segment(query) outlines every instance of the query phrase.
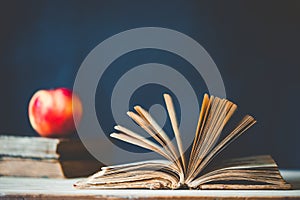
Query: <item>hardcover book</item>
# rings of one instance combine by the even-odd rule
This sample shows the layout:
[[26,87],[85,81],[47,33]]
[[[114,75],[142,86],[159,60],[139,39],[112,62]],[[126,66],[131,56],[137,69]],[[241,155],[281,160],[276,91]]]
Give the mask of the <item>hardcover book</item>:
[[103,164],[91,156],[79,139],[60,139],[36,137],[5,136],[0,136],[0,176],[12,176],[35,177],[63,178],[84,177],[92,174],[99,170]]

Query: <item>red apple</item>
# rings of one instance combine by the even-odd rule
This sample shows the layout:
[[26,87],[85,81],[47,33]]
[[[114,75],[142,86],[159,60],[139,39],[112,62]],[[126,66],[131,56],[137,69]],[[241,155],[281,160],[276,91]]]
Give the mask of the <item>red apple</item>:
[[[41,136],[46,137],[65,137],[69,136],[74,132],[75,128],[73,114],[76,119],[79,122],[82,116],[82,104],[78,96],[70,90],[66,88],[56,88],[58,89],[46,90],[40,90],[35,93],[32,97],[29,103],[28,113],[30,122],[34,130],[38,132]],[[74,95],[73,100],[71,99]]]

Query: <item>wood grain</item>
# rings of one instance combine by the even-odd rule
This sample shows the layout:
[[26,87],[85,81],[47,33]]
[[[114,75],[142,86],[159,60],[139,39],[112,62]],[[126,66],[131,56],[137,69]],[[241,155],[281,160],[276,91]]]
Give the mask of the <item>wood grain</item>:
[[[129,190],[76,190],[72,185],[79,179],[58,179],[36,178],[6,177],[0,177],[0,199],[71,199],[75,197],[82,199],[106,199],[110,200],[127,199],[137,199],[144,200],[156,199],[160,200],[175,199],[189,199],[193,200],[198,199],[245,199],[249,200],[256,199],[300,199],[300,189],[296,188],[291,190]],[[285,171],[287,170],[281,172],[286,180],[296,186],[300,184],[300,171]]]

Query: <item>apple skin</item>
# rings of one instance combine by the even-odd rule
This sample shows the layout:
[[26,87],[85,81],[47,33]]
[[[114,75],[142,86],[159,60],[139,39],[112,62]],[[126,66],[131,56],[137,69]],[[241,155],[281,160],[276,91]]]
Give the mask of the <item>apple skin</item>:
[[58,89],[44,90],[40,90],[35,93],[32,97],[29,103],[28,110],[29,120],[34,130],[42,137],[61,138],[70,136],[75,130],[74,118],[76,118],[76,122],[80,122],[83,113],[82,104],[80,98],[69,89],[65,88],[56,88]]

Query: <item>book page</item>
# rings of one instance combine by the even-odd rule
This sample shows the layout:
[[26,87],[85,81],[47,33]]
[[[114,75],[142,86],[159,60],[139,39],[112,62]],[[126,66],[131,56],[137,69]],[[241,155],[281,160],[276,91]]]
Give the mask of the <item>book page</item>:
[[203,99],[201,108],[199,116],[196,130],[195,135],[195,136],[192,147],[191,152],[189,157],[189,161],[188,165],[187,174],[190,174],[192,170],[193,172],[195,169],[194,170],[195,161],[195,152],[197,148],[198,150],[199,143],[201,136],[201,130],[206,119],[205,116],[206,111],[208,110],[209,102],[210,101],[208,96],[209,95],[205,94]]
[[193,177],[197,176],[200,172],[201,171],[210,163],[213,158],[225,148],[232,142],[248,129],[254,124],[256,123],[256,120],[251,116],[248,115],[244,117],[236,128],[228,135],[216,146],[214,148],[205,158],[197,167],[193,175],[189,181],[193,179]]
[[178,124],[174,107],[172,99],[170,95],[166,94],[164,94],[164,97],[167,109],[171,123],[175,137],[177,142],[177,146],[180,154],[180,158],[177,158],[181,160],[182,165],[181,165],[183,173],[185,174],[186,168],[186,160],[184,154],[182,143],[181,135],[179,129]]
[[165,188],[174,189],[179,187],[179,176],[177,171],[174,171],[174,163],[168,161],[160,160],[153,160],[151,161],[139,162],[121,165],[112,166],[108,167],[102,167],[101,171],[87,178],[76,183],[74,187],[81,188],[96,188],[100,189],[109,188],[148,188],[152,189]]
[[135,106],[134,108],[138,113],[145,121],[146,122],[148,122],[148,126],[154,131],[154,133],[160,140],[161,141],[164,148],[168,149],[168,150],[174,159],[175,159],[176,161],[179,156],[176,149],[170,139],[167,135],[154,119],[152,117],[149,113],[140,106]]
[[[227,160],[216,167],[211,171],[197,178],[188,184],[190,187],[194,187],[207,188],[213,189],[213,185],[216,188],[221,188],[221,187],[230,189],[234,188],[229,185],[239,185],[241,186],[235,188],[242,188],[243,184],[247,189],[248,185],[253,185],[249,188],[258,189],[260,184],[263,188],[267,189],[266,185],[270,185],[273,186],[286,188],[289,184],[286,183],[280,174],[277,166],[274,160],[269,156],[253,156],[249,157]],[[235,184],[229,184],[233,181],[235,181]],[[210,185],[205,187],[204,184]],[[220,186],[219,185],[215,182],[219,182]],[[236,183],[240,182],[239,184]]]
[[181,182],[183,182],[184,178],[184,172],[181,163],[180,163],[178,151],[174,146],[170,139],[167,135],[163,130],[156,122],[146,110],[139,106],[135,106],[134,108],[137,112],[139,115],[136,114],[128,111],[128,115],[146,131],[151,136],[160,144],[165,151],[167,155],[167,157],[165,156],[166,158],[175,163],[177,167],[180,171]]
[[[203,161],[203,160],[212,149],[213,149],[217,142],[225,125],[226,125],[233,113],[237,109],[236,105],[226,99],[222,99],[212,96],[209,100],[208,106],[206,108],[206,104],[207,98],[206,100],[204,96],[204,104],[203,108],[206,109],[204,117],[200,114],[197,130],[198,128],[200,131],[195,139],[190,157],[190,163],[186,182],[191,181],[199,172],[199,166]],[[200,111],[203,113],[205,111]],[[204,119],[202,121],[202,116]]]
[[123,141],[140,147],[156,152],[169,160],[173,160],[168,153],[167,153],[160,147],[151,141],[145,138],[144,139],[140,138],[132,137],[132,135],[129,135],[125,134],[130,132],[128,132],[124,133],[111,133],[110,136],[112,137]]
[[[129,111],[128,113],[127,111],[127,115],[133,120],[150,135],[155,141],[159,143],[163,149],[164,153],[168,155],[163,157],[165,157],[169,160],[176,162],[176,156],[175,156],[167,145],[167,141],[165,141],[161,135],[153,130],[153,126],[146,120],[139,115]],[[143,113],[141,112],[139,107],[136,107],[138,113]],[[138,135],[139,134],[135,134],[137,135],[140,137],[142,137]],[[178,166],[178,163],[177,164]]]

